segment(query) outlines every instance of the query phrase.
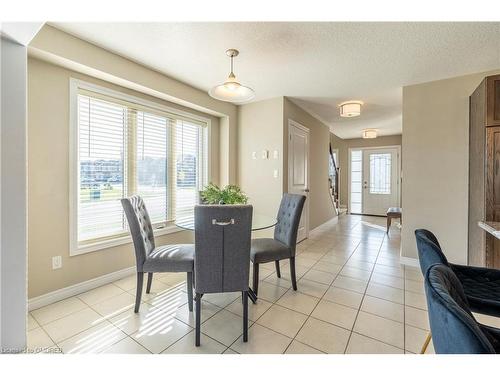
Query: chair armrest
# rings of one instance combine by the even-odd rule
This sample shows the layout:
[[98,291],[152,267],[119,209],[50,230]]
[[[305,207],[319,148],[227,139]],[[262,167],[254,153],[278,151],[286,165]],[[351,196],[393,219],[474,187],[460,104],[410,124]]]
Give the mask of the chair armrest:
[[473,275],[483,277],[488,279],[491,281],[500,281],[500,270],[498,269],[487,268],[485,267],[467,266],[455,264],[450,264],[450,266],[460,279],[460,275],[469,275],[469,276]]

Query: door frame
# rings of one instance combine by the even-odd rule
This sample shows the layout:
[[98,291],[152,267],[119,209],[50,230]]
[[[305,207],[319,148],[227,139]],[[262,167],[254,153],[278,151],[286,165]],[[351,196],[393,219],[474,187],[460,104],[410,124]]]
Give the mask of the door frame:
[[[290,129],[292,126],[304,131],[308,134],[307,155],[307,161],[306,165],[307,171],[307,189],[310,189],[310,129],[291,119],[288,119],[287,138],[287,192],[290,192],[290,176],[291,166],[294,164],[290,162],[291,160],[290,135]],[[309,216],[310,212],[310,206],[309,202],[310,192],[306,192],[306,199],[307,201],[305,205],[305,239],[309,238],[309,224],[310,220]]]
[[[397,181],[398,186],[397,189],[397,203],[399,208],[401,205],[401,187],[402,183],[401,178],[401,145],[386,145],[388,146],[358,147],[348,147],[348,179],[347,183],[348,205],[348,214],[351,214],[350,206],[351,192],[351,152],[359,150],[363,151],[367,150],[388,149],[397,149],[397,174],[398,172]],[[362,206],[363,208],[363,201]]]

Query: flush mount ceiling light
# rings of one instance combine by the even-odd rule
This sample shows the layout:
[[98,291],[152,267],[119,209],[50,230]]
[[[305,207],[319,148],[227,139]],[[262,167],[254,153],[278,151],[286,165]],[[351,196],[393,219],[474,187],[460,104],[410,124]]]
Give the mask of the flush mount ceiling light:
[[364,129],[362,133],[362,137],[366,139],[375,138],[377,138],[377,129]]
[[229,49],[225,52],[230,58],[230,73],[227,80],[222,84],[214,87],[209,91],[209,95],[214,98],[219,100],[224,101],[235,103],[241,103],[246,102],[254,98],[255,92],[250,88],[242,85],[237,81],[235,76],[233,72],[233,58],[239,55],[239,51],[235,49]]
[[360,115],[361,113],[361,107],[363,103],[364,102],[358,101],[347,101],[349,102],[344,102],[339,105],[340,109],[340,116],[343,117],[355,117]]

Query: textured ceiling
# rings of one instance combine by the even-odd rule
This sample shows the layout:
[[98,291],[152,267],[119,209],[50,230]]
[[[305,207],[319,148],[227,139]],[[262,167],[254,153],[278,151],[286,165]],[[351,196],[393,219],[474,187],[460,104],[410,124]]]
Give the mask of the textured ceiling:
[[[238,48],[241,54],[235,59],[235,72],[239,80],[256,91],[256,101],[281,95],[291,97],[293,101],[330,126],[334,133],[343,138],[358,138],[363,128],[379,128],[380,135],[401,134],[401,96],[402,86],[500,68],[500,23],[268,23],[216,23],[51,23],[56,27],[123,56],[146,65],[200,89],[207,90],[227,77],[229,63],[224,51],[229,48]],[[340,119],[337,104],[350,99],[366,102],[360,118]]]

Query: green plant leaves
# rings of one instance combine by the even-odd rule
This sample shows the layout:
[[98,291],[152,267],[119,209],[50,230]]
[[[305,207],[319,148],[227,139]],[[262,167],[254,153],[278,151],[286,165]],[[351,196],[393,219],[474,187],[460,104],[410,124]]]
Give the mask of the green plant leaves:
[[206,187],[200,194],[203,203],[208,204],[245,204],[248,202],[248,198],[237,185],[228,185],[223,189],[212,183],[209,183]]

